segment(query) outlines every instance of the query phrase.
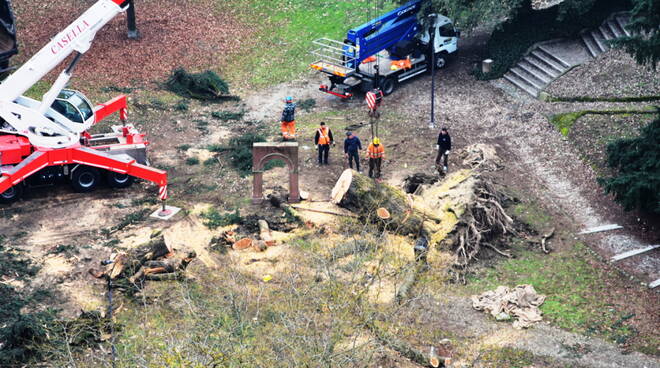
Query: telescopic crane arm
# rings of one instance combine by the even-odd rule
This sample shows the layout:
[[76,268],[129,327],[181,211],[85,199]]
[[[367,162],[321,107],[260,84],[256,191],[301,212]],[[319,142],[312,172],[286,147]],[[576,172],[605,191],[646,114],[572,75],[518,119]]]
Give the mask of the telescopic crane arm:
[[[33,57],[0,84],[0,116],[6,123],[0,123],[0,132],[17,134],[27,136],[33,145],[52,148],[62,148],[78,142],[80,134],[94,124],[93,117],[88,117],[82,122],[72,121],[50,107],[68,82],[76,64],[84,53],[88,51],[97,32],[111,20],[126,9],[127,0],[99,0],[66,28],[58,34]],[[73,53],[76,54],[66,69],[62,71],[57,79],[39,102],[22,96],[31,87]]]

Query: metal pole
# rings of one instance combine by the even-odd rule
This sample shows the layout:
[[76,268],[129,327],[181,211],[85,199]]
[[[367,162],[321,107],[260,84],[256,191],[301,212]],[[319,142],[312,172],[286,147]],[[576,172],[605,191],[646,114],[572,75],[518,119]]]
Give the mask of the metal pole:
[[435,30],[435,14],[429,17],[431,24],[429,32],[431,32],[430,38],[431,58],[431,74],[432,78],[431,89],[431,117],[429,125],[429,129],[435,129],[435,118],[434,114],[435,100]]
[[127,14],[128,36],[129,39],[139,39],[139,33],[136,26],[136,21],[134,1],[130,0],[128,2],[129,5],[127,11],[126,9]]

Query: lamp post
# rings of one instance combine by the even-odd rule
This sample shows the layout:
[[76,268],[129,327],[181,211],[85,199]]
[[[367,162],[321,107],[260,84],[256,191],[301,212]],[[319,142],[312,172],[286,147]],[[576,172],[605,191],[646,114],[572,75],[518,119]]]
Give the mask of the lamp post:
[[430,33],[430,41],[431,63],[431,75],[432,79],[431,84],[431,118],[429,124],[429,129],[435,129],[436,125],[435,124],[434,107],[435,109],[435,56],[435,34],[436,30],[435,26],[436,20],[436,14],[431,14],[428,18],[430,21],[429,31]]

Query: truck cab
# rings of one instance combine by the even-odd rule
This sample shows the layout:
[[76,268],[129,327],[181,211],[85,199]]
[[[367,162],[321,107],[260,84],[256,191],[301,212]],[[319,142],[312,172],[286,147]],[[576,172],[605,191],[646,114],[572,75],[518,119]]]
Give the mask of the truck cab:
[[460,31],[454,28],[452,21],[448,17],[437,14],[432,14],[425,18],[421,27],[422,31],[415,37],[424,45],[428,46],[431,41],[431,32],[435,32],[433,49],[436,55],[436,68],[443,68],[446,64],[447,55],[452,54],[457,51],[458,45],[458,40],[460,36]]

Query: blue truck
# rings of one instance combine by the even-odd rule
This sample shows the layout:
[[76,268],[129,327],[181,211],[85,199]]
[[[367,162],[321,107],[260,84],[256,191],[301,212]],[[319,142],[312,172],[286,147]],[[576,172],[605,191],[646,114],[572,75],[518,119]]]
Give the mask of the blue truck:
[[316,60],[311,64],[312,68],[329,75],[330,85],[321,85],[320,90],[344,99],[352,97],[355,92],[365,92],[379,88],[385,96],[391,94],[401,82],[431,70],[431,60],[435,60],[435,67],[439,69],[445,66],[450,56],[456,52],[460,31],[455,29],[450,19],[442,15],[432,14],[418,19],[423,0],[412,0],[404,5],[364,24],[349,30],[343,42],[326,38],[321,38],[314,41],[315,48],[312,52]]

